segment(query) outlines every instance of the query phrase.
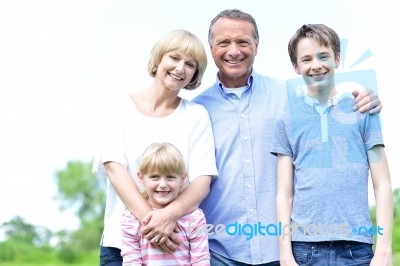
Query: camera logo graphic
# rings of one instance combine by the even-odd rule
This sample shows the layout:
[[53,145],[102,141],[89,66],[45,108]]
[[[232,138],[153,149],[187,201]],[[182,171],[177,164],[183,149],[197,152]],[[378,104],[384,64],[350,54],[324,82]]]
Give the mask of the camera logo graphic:
[[[335,73],[335,79],[336,87],[339,91],[346,92],[350,92],[353,90],[372,90],[376,94],[378,94],[378,88],[377,84],[376,73],[374,69],[370,69],[351,71],[353,67],[363,62],[372,56],[372,51],[368,48],[349,68],[343,71]],[[292,89],[306,86],[305,85],[304,81],[301,77],[299,78],[289,79],[286,84],[287,88]],[[345,63],[348,40],[346,39],[341,39],[341,66],[342,70],[345,69]]]

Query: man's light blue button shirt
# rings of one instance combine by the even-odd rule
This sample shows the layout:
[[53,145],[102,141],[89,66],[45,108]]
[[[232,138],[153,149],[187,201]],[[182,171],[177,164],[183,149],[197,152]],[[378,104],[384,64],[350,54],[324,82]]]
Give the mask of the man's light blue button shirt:
[[266,263],[279,260],[278,241],[274,226],[266,227],[276,224],[276,157],[270,153],[276,120],[284,110],[286,105],[286,95],[284,82],[260,75],[253,71],[248,80],[247,87],[240,97],[232,93],[226,93],[229,89],[224,90],[218,76],[215,84],[196,97],[193,101],[207,107],[212,123],[216,148],[216,157],[219,176],[212,184],[210,193],[200,206],[205,213],[209,227],[209,237],[210,249],[219,254],[234,260],[250,264]]

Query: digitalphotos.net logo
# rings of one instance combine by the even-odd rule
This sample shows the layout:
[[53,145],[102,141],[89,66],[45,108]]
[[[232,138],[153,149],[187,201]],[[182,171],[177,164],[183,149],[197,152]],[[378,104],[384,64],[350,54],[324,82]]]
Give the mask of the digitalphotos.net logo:
[[380,226],[361,226],[356,228],[352,228],[347,224],[283,224],[281,221],[276,224],[263,224],[259,222],[256,224],[248,224],[250,223],[243,224],[236,222],[228,224],[220,224],[216,225],[210,224],[205,224],[204,226],[196,227],[190,222],[189,225],[189,231],[197,236],[201,234],[223,236],[227,235],[230,236],[244,236],[246,240],[250,240],[255,236],[268,237],[277,237],[282,236],[283,238],[296,235],[306,235],[313,236],[317,235],[338,236],[359,235],[370,236],[383,235],[383,228]]

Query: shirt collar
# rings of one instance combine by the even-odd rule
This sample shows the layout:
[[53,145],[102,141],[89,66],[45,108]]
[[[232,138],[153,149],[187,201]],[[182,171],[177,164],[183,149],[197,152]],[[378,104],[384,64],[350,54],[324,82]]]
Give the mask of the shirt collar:
[[[350,97],[351,98],[352,98],[351,93],[345,92],[342,93],[338,92],[338,93],[329,99],[327,103],[327,106],[334,106],[338,104],[342,99]],[[318,100],[307,95],[306,87],[305,86],[301,86],[304,87],[304,94],[305,98],[304,99],[305,103],[314,108],[315,106],[319,106],[320,104]]]
[[[225,98],[229,98],[227,96],[227,94],[224,89],[226,89],[222,83],[219,78],[218,72],[216,76],[217,80],[218,88],[221,94],[224,95]],[[244,91],[246,91],[250,89],[250,92],[253,88],[253,86],[254,76],[253,78],[254,73],[254,69],[253,69],[247,81],[247,89]]]

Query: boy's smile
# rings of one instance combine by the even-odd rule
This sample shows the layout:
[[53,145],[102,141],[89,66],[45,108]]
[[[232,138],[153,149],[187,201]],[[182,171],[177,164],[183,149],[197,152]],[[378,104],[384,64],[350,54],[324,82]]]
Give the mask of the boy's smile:
[[294,68],[297,74],[301,74],[309,89],[309,94],[316,94],[316,95],[329,93],[335,86],[334,79],[335,69],[339,64],[340,57],[335,58],[332,48],[321,45],[318,41],[311,38],[302,38],[297,45],[297,64]]

